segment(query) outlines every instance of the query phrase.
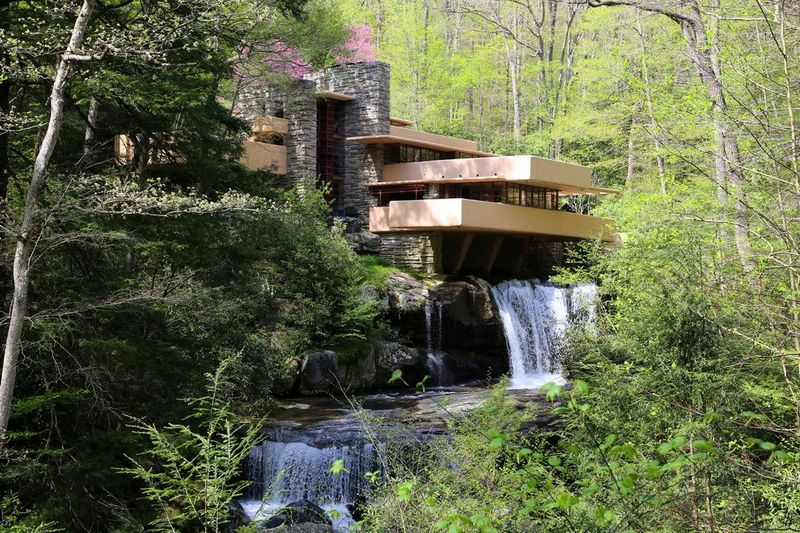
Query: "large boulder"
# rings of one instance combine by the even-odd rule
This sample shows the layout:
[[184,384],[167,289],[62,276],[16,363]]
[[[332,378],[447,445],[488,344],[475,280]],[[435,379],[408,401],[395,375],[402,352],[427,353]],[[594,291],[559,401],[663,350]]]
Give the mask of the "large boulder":
[[234,499],[228,506],[231,518],[229,525],[229,532],[236,532],[240,527],[248,525],[251,521],[240,501]]
[[320,532],[332,531],[332,522],[326,513],[322,508],[310,501],[306,500],[301,500],[288,504],[269,519],[259,524],[259,531],[263,531],[278,532],[276,531],[297,533],[306,532]]
[[490,284],[484,279],[472,276],[469,276],[469,292],[472,315],[478,323],[485,324],[495,323],[498,319],[496,311],[496,306],[492,297],[492,289]]
[[361,228],[362,224],[359,218],[355,217],[342,216],[338,216],[333,218],[334,224],[341,226],[345,234],[349,234],[358,232]]
[[375,383],[379,386],[386,385],[395,370],[402,370],[404,380],[413,385],[423,378],[427,371],[425,354],[415,349],[396,342],[378,342],[375,348],[376,374]]
[[[403,370],[407,382],[413,385],[417,375],[431,374],[433,384],[462,383],[500,376],[508,370],[508,357],[501,323],[492,297],[491,286],[480,278],[451,276],[444,279],[430,280],[427,284],[406,274],[391,275],[387,285],[388,317],[393,338],[406,346],[417,347],[419,357],[405,365],[395,361],[393,367]],[[388,365],[380,360],[388,357],[378,355],[379,375]]]
[[301,364],[300,377],[299,392],[304,395],[318,395],[328,393],[337,389],[339,385],[338,380],[339,370],[337,353],[329,350],[322,351],[314,351],[306,353]]
[[282,525],[275,528],[266,529],[262,528],[258,528],[256,531],[260,532],[279,533],[333,533],[333,527],[327,524],[301,523],[302,524],[288,525]]
[[342,387],[346,390],[362,390],[371,388],[376,385],[376,356],[374,346],[368,353],[343,361],[339,360],[339,376]]
[[486,281],[476,277],[470,276],[464,279],[444,281],[431,289],[431,298],[437,305],[442,307],[444,312],[448,319],[466,327],[478,328],[486,326],[494,326],[497,322],[496,312],[491,293],[491,287]]
[[362,232],[358,233],[349,233],[345,234],[346,240],[350,243],[351,247],[356,253],[369,254],[376,254],[380,252],[381,244],[381,239],[379,235],[369,232]]
[[388,276],[385,285],[386,295],[390,311],[396,315],[402,315],[410,313],[417,313],[424,312],[425,303],[429,296],[429,292],[424,282],[408,274],[401,272],[394,272]]

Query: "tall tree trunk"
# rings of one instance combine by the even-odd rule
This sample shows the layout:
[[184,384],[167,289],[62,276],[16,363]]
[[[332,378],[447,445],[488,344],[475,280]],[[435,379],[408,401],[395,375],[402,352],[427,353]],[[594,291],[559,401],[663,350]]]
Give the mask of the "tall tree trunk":
[[[729,214],[728,171],[725,150],[725,141],[722,128],[718,125],[725,118],[721,116],[716,105],[712,111],[713,115],[715,146],[715,180],[717,184],[717,198],[723,219],[727,221]],[[712,24],[712,39],[710,53],[710,64],[715,78],[720,78],[722,70],[719,58],[719,37],[718,18],[715,10]],[[721,240],[727,240],[728,236],[727,228],[723,224],[718,231]],[[712,0],[712,8],[716,10],[719,6],[718,0]]]
[[800,141],[798,138],[798,129],[795,115],[794,102],[791,77],[788,58],[789,52],[786,40],[786,25],[785,0],[777,0],[775,3],[775,10],[776,16],[779,20],[779,34],[776,40],[782,59],[782,64],[784,76],[784,83],[786,102],[790,131],[790,156],[791,166],[794,177],[795,194],[800,195],[800,170],[798,167],[798,161],[800,158]]
[[96,137],[96,125],[100,107],[99,100],[92,96],[87,113],[87,122],[84,137],[84,145],[83,149],[84,159],[89,160],[91,159]]
[[[680,5],[687,7],[689,12],[671,10],[670,6],[654,0],[586,0],[589,7],[610,6],[628,6],[667,16],[679,24],[693,62],[712,104],[712,119],[715,132],[715,139],[718,139],[717,156],[725,160],[727,187],[734,195],[733,219],[735,243],[740,262],[745,270],[749,271],[755,268],[749,234],[749,220],[744,184],[745,180],[738,140],[727,124],[729,108],[725,97],[719,62],[715,67],[712,58],[712,48],[708,39],[708,29],[703,19],[701,10],[697,0],[683,0]],[[716,16],[720,0],[712,0],[712,10]]]
[[722,83],[722,74],[718,48],[719,36],[719,28],[716,20],[719,7],[719,0],[712,0],[715,21],[711,47],[708,42],[708,31],[703,21],[699,5],[693,0],[690,5],[692,12],[692,23],[684,22],[681,26],[699,75],[712,102],[712,118],[716,142],[716,164],[720,173],[724,164],[727,181],[726,186],[722,186],[718,177],[718,187],[732,190],[734,197],[733,219],[734,227],[734,238],[740,261],[745,270],[749,271],[755,267],[749,236],[749,223],[744,186],[745,179],[741,159],[738,141],[734,133],[729,130],[727,123],[729,110]]
[[647,62],[648,53],[644,34],[641,23],[641,10],[637,8],[637,29],[640,39],[640,46],[642,54],[641,62],[642,80],[643,83],[649,124],[651,129],[651,134],[653,141],[659,178],[660,191],[664,196],[667,192],[666,185],[666,169],[664,157],[661,153],[662,145],[657,123],[655,119],[654,107],[650,82],[649,70]]
[[14,286],[11,311],[5,345],[2,372],[0,379],[0,447],[3,446],[10,416],[15,381],[27,308],[31,269],[30,261],[35,239],[35,221],[39,200],[45,183],[47,170],[60,133],[64,110],[64,94],[73,59],[72,57],[82,45],[93,7],[96,0],[84,0],[74,25],[69,42],[56,69],[50,97],[50,113],[48,125],[42,142],[36,156],[19,227],[13,265]]
[[627,152],[627,162],[626,187],[628,191],[632,190],[634,178],[636,161],[635,154],[635,145],[634,138],[636,123],[635,109],[630,119]]
[[[10,80],[3,78],[0,81],[0,205],[6,199],[10,175],[9,146],[9,134],[6,128],[5,118],[10,110]],[[0,0],[0,32],[4,32],[8,30],[10,26],[10,0]],[[9,59],[7,50],[4,48],[0,50],[0,64],[5,65]]]
[[520,74],[520,63],[518,46],[516,42],[510,44],[506,41],[506,48],[510,85],[510,93],[512,104],[512,119],[513,137],[515,145],[519,145],[521,141],[521,102],[519,72]]

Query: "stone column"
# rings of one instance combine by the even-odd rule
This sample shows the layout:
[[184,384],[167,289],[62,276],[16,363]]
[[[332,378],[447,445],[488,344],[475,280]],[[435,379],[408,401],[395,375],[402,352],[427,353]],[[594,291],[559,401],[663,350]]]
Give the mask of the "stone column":
[[260,80],[249,80],[242,83],[233,110],[233,114],[247,122],[252,126],[256,117],[264,115],[265,99],[265,93],[268,89],[266,83]]
[[305,179],[316,179],[317,151],[317,111],[315,94],[316,86],[313,81],[303,80],[296,80],[287,89],[284,103],[285,117],[288,122],[288,133],[286,137],[287,159],[287,168],[286,181],[288,186],[292,186]]
[[[353,101],[346,102],[343,132],[345,137],[389,134],[390,98],[389,90],[390,72],[389,65],[381,62],[366,62],[341,65],[323,70],[315,75],[318,90],[337,92],[353,97]],[[383,146],[375,144],[370,145],[346,141],[344,151],[344,192],[343,199],[345,214],[357,218],[364,229],[368,225],[369,209],[375,205],[375,197],[365,184],[379,182],[382,178],[383,162]]]

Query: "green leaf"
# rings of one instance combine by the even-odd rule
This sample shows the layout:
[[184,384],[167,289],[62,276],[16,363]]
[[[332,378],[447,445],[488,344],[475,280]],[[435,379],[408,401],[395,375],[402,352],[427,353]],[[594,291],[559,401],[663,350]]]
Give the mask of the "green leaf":
[[575,496],[566,492],[562,492],[556,500],[556,506],[563,509],[571,507],[578,503],[579,499]]
[[329,470],[330,474],[337,476],[349,471],[346,470],[343,459],[335,459],[331,464]]
[[770,460],[773,460],[777,462],[784,462],[790,460],[790,457],[788,453],[782,450],[776,450],[770,455]]
[[679,448],[683,446],[687,441],[687,439],[681,435],[670,440],[671,445],[672,444],[673,448]]
[[407,481],[402,483],[397,487],[396,492],[397,499],[402,502],[410,500],[415,484],[415,482],[411,481]]
[[415,387],[417,391],[422,392],[426,391],[425,390],[425,383],[430,379],[430,375],[426,374],[421,381],[417,383]]
[[561,386],[553,382],[549,382],[545,384],[539,389],[546,394],[547,401],[554,401],[561,394],[562,390]]
[[593,482],[588,485],[587,486],[580,489],[581,494],[586,496],[590,496],[597,493],[600,489],[599,485]]
[[389,380],[388,379],[388,384],[392,384],[398,381],[402,381],[402,371],[398,369],[394,370]]
[[615,520],[616,514],[612,511],[601,505],[594,511],[595,522],[598,526],[603,527],[608,525]]
[[573,383],[573,387],[576,394],[585,394],[589,392],[589,387],[588,383],[582,380],[575,380]]
[[693,442],[693,448],[696,450],[707,450],[711,448],[712,448],[712,444],[708,441],[700,439]]
[[740,412],[740,416],[751,420],[756,420],[762,422],[767,422],[768,418],[765,415],[753,412],[754,411],[745,411],[741,413]]

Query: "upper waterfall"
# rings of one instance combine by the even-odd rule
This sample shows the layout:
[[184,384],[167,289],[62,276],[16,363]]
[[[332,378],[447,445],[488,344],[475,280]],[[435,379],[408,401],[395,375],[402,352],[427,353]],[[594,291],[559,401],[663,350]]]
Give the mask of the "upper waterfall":
[[496,302],[505,334],[510,359],[511,377],[511,388],[535,388],[551,381],[563,381],[558,355],[565,345],[567,328],[574,323],[593,323],[595,318],[595,302],[597,295],[597,287],[591,283],[573,288],[564,288],[521,280],[511,280],[499,284],[491,289]]

